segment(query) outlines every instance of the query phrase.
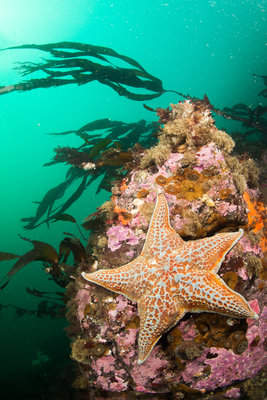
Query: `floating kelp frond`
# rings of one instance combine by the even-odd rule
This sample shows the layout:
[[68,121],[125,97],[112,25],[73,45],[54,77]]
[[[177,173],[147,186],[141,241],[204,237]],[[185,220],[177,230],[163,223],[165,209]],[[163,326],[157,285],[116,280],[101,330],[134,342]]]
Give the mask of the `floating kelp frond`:
[[[27,224],[23,227],[26,229],[33,229],[44,223],[49,224],[50,221],[59,219],[61,215],[65,213],[72,204],[77,201],[87,187],[91,185],[97,178],[101,177],[96,193],[105,190],[110,191],[111,187],[115,180],[121,177],[127,168],[127,163],[133,162],[132,150],[137,142],[140,147],[147,147],[153,145],[156,140],[156,133],[157,123],[151,123],[141,120],[135,123],[127,123],[120,121],[111,121],[107,119],[100,119],[88,123],[77,130],[55,133],[51,135],[62,135],[74,133],[82,138],[85,142],[79,148],[69,147],[57,147],[55,150],[56,154],[53,160],[45,164],[45,166],[50,166],[60,162],[73,165],[67,172],[66,180],[55,187],[49,190],[39,203],[35,216],[20,219]],[[78,187],[65,202],[59,206],[56,206],[56,202],[63,198],[67,189],[77,180],[82,180]],[[88,135],[92,131],[97,131],[92,135]]]
[[37,209],[35,217],[22,218],[21,221],[29,223],[23,227],[29,229],[33,229],[36,225],[37,221],[47,212],[47,219],[49,222],[50,218],[50,214],[56,200],[60,199],[64,194],[68,186],[73,182],[74,178],[74,177],[71,176],[63,182],[48,191],[43,198],[41,202],[39,202],[39,205]]
[[[153,136],[158,128],[158,124],[154,122],[149,122],[142,120],[132,123],[128,123],[121,121],[114,121],[106,118],[96,120],[89,123],[76,130],[72,130],[60,132],[49,133],[49,135],[59,136],[60,135],[67,135],[73,133],[82,138],[86,142],[79,147],[81,148],[89,146],[97,145],[101,139],[113,141],[123,139],[124,148],[131,147],[137,142],[141,144],[144,148],[153,145]],[[99,131],[98,133],[90,134],[94,131]]]
[[[38,305],[37,310],[30,310],[25,308],[10,304],[0,304],[0,310],[7,308],[15,310],[15,317],[23,317],[26,315],[32,315],[35,317],[42,318],[49,317],[53,319],[65,318],[66,306],[62,303],[63,297],[59,298],[56,298],[56,300],[60,300],[60,303],[54,301],[48,300],[42,300]],[[42,294],[47,292],[39,292],[40,296],[37,297],[43,297]],[[32,292],[25,289],[30,294],[37,295]],[[58,293],[60,292],[55,292]]]
[[56,154],[54,157],[53,161],[44,164],[44,166],[49,166],[54,164],[57,163],[63,162],[74,166],[75,167],[79,167],[83,164],[89,163],[90,159],[90,155],[85,152],[79,151],[78,149],[71,147],[67,146],[63,147],[60,146],[54,149],[54,150]]
[[[65,288],[72,278],[75,269],[77,265],[86,261],[87,257],[86,251],[80,240],[73,235],[70,235],[73,237],[66,237],[59,243],[59,252],[56,251],[54,247],[47,243],[40,241],[28,239],[19,235],[21,239],[30,242],[34,248],[21,256],[10,253],[0,252],[0,261],[9,260],[13,258],[18,258],[17,261],[1,281],[0,290],[4,289],[14,275],[15,274],[24,267],[34,261],[41,261],[44,271],[51,276],[55,283],[61,287]],[[41,292],[35,289],[26,288],[27,292],[37,297],[44,297],[48,299],[62,300],[63,293],[58,292],[53,293],[49,292]],[[76,223],[75,218],[67,214],[62,214],[62,220],[68,220]],[[72,253],[74,262],[72,266],[67,264],[68,258]]]
[[253,76],[258,77],[263,79],[263,84],[264,82],[265,88],[257,95],[267,98],[267,75],[261,75],[253,74]]
[[53,301],[49,301],[45,300],[40,302],[37,309],[35,310],[30,310],[25,308],[10,304],[0,304],[0,311],[5,308],[13,309],[15,312],[15,317],[18,318],[23,317],[26,315],[31,315],[35,317],[42,318],[49,317],[53,319],[64,318],[65,318],[65,314],[66,310],[65,305],[57,303]]
[[[161,80],[148,73],[138,62],[131,58],[120,54],[110,48],[75,42],[61,42],[41,45],[31,44],[11,47],[2,50],[21,49],[33,49],[48,52],[55,59],[47,59],[40,63],[21,63],[18,68],[24,76],[37,72],[44,72],[45,78],[30,79],[25,82],[21,82],[17,84],[0,87],[0,95],[15,91],[26,91],[42,87],[44,88],[69,84],[75,84],[82,85],[96,80],[100,83],[109,86],[120,95],[136,101],[150,100],[160,96],[164,91]],[[148,90],[152,94],[139,94],[129,90],[129,87]],[[127,67],[124,68],[114,65],[117,60],[125,62]],[[92,60],[97,59],[103,62],[103,65]]]
[[54,221],[51,222],[62,221],[64,221],[74,223],[77,227],[78,230],[81,236],[85,241],[86,239],[83,234],[79,226],[79,225],[74,217],[69,214],[64,213],[60,215],[58,215],[56,216]]
[[40,291],[34,288],[32,289],[28,287],[26,287],[26,291],[27,293],[36,297],[49,299],[58,300],[60,301],[64,299],[64,292],[60,292],[54,291],[56,292],[44,291]]
[[25,266],[30,263],[34,261],[45,261],[49,263],[53,263],[58,264],[58,255],[55,249],[50,245],[44,242],[33,240],[28,239],[24,237],[20,236],[24,240],[30,242],[34,247],[33,249],[21,256],[20,255],[18,260],[11,269],[2,280],[2,284],[0,289],[3,289],[8,283],[12,276]]
[[59,260],[63,262],[61,263],[66,263],[70,253],[72,253],[74,257],[75,264],[78,264],[85,261],[86,259],[86,252],[84,247],[78,238],[72,238],[66,237],[61,241],[59,249]]
[[4,252],[0,252],[0,261],[4,261],[11,260],[15,258],[19,258],[21,256],[10,253]]
[[231,108],[225,107],[222,112],[225,113],[223,116],[228,119],[233,119],[242,122],[243,126],[247,128],[253,128],[267,135],[267,120],[263,118],[267,111],[267,106],[258,105],[253,110],[253,108],[242,103],[238,103]]

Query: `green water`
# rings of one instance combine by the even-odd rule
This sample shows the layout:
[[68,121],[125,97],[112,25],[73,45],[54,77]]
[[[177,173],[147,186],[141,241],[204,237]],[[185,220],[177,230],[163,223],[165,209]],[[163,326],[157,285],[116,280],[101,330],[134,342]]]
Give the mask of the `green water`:
[[[74,41],[109,47],[138,61],[149,72],[162,80],[165,89],[172,89],[201,98],[206,93],[214,106],[222,107],[240,103],[255,105],[259,103],[258,93],[263,89],[261,80],[254,77],[253,73],[264,75],[266,71],[266,58],[264,37],[266,24],[265,1],[258,1],[156,0],[115,1],[109,2],[101,0],[2,0],[0,16],[0,48],[28,43],[47,43],[65,41]],[[41,199],[49,189],[64,180],[67,167],[59,165],[44,168],[43,164],[51,159],[54,147],[61,145],[77,146],[81,142],[73,135],[57,137],[45,135],[49,132],[77,129],[92,120],[103,118],[135,122],[141,119],[155,120],[154,114],[144,109],[141,102],[134,102],[121,97],[110,89],[95,82],[80,87],[68,85],[64,87],[35,90],[23,93],[14,92],[0,97],[0,129],[1,135],[0,158],[1,169],[0,226],[0,251],[22,254],[30,249],[29,243],[23,241],[18,237],[18,233],[33,239],[43,240],[57,247],[65,230],[78,234],[73,227],[59,221],[49,229],[44,225],[32,231],[24,231],[20,218],[35,215],[36,206],[33,202]],[[66,325],[65,320],[38,319],[32,316],[16,318],[10,308],[1,311],[0,337],[1,377],[6,383],[4,393],[15,394],[14,381],[21,392],[21,399],[33,399],[26,392],[40,380],[40,388],[46,379],[43,373],[56,372],[68,359],[68,341],[63,330]],[[8,303],[35,310],[40,300],[26,293],[25,286],[46,291],[60,290],[41,269],[41,264],[36,262],[19,272],[0,294],[0,304]],[[0,86],[20,81],[19,73],[13,70],[16,61],[38,61],[44,55],[37,51],[23,50],[11,50],[0,53]],[[94,189],[90,187],[78,202],[67,211],[79,221],[94,211],[109,194],[105,191],[96,196]],[[167,107],[170,103],[180,100],[174,93],[167,93],[147,103],[152,107]],[[33,365],[38,351],[46,355],[49,361],[44,363],[44,369]],[[12,262],[1,262],[1,277],[12,267]]]

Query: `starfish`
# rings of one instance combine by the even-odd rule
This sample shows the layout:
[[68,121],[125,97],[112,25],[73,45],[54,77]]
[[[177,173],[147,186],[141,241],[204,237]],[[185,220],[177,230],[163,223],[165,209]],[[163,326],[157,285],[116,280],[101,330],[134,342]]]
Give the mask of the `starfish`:
[[238,232],[221,233],[202,239],[190,241],[184,241],[169,224],[169,210],[164,194],[159,192],[154,212],[151,219],[145,243],[140,255],[130,263],[115,269],[101,270],[91,273],[81,273],[85,279],[117,293],[122,294],[132,301],[137,302],[140,319],[140,328],[138,340],[139,355],[138,363],[142,364],[146,359],[161,336],[177,323],[187,312],[213,312],[237,318],[258,318],[257,314],[252,310],[242,295],[230,289],[217,273],[227,253],[237,242],[242,237],[243,229]]

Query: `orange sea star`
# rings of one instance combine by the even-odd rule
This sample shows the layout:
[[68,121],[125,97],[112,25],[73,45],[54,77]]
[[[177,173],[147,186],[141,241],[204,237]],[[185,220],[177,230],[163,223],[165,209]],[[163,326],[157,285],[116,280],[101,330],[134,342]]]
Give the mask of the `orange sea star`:
[[140,319],[140,328],[138,341],[139,351],[138,364],[143,363],[161,336],[179,321],[186,312],[214,312],[239,318],[258,318],[257,314],[253,311],[243,297],[229,288],[217,273],[226,254],[237,242],[241,238],[243,231],[228,233],[220,233],[212,237],[198,240],[185,242],[170,226],[168,205],[164,196],[161,192],[157,199],[157,203],[153,214],[145,243],[141,254],[133,261],[119,268],[107,270],[99,270],[90,274],[82,273],[83,277],[90,282],[95,283],[115,292],[122,294],[132,301],[137,302]]

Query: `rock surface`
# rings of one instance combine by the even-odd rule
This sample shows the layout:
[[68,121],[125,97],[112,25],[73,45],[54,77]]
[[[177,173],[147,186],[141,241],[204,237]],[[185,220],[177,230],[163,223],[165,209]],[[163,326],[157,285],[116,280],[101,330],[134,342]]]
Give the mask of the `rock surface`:
[[169,205],[172,227],[185,239],[197,239],[225,231],[235,231],[242,227],[245,231],[244,236],[226,256],[219,273],[229,287],[242,294],[259,316],[259,320],[239,320],[212,313],[188,314],[173,328],[162,337],[142,366],[137,364],[137,341],[139,321],[136,306],[124,297],[92,284],[88,284],[80,277],[81,269],[79,269],[76,282],[69,287],[70,300],[69,305],[70,334],[73,338],[72,357],[79,365],[81,374],[76,381],[76,386],[93,388],[105,392],[119,392],[117,398],[124,398],[122,392],[161,394],[173,393],[179,398],[195,393],[208,398],[210,391],[215,391],[212,398],[241,398],[245,386],[241,383],[256,375],[266,363],[267,308],[266,299],[266,266],[263,259],[267,241],[264,236],[264,206],[259,200],[257,169],[253,161],[245,157],[230,156],[234,143],[226,133],[218,130],[215,126],[208,109],[201,103],[192,104],[187,101],[173,106],[160,132],[158,145],[148,150],[137,151],[134,163],[122,182],[114,186],[111,200],[99,208],[103,222],[90,239],[92,263],[82,269],[88,272],[101,268],[112,268],[124,265],[140,254],[155,204],[157,187],[161,187],[165,194]]

